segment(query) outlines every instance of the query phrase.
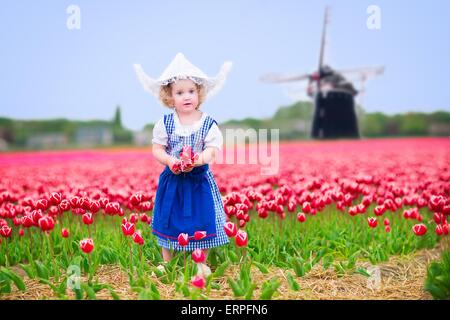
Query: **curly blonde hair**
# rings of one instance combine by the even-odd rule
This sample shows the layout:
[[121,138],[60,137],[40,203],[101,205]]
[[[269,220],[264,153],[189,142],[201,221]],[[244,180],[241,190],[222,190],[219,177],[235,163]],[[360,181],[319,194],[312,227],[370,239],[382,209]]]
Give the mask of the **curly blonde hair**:
[[[161,86],[159,96],[159,98],[163,104],[167,107],[172,109],[174,108],[174,104],[172,96],[172,83],[167,84],[169,85]],[[198,104],[196,109],[199,109],[201,104],[204,102],[206,95],[204,86],[195,83],[198,95]]]

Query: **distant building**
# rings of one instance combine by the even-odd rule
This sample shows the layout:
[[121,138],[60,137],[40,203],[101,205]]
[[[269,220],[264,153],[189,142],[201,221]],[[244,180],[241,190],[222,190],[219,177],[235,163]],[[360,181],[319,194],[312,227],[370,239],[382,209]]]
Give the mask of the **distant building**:
[[0,138],[0,151],[7,151],[8,149],[8,142],[5,140]]
[[99,126],[94,127],[82,127],[77,129],[75,133],[75,141],[78,145],[85,146],[105,145],[109,145],[113,144],[114,140],[113,134],[111,129],[107,127]]
[[143,131],[138,131],[133,133],[133,140],[135,145],[142,146],[146,146],[151,144],[152,136],[152,131],[150,130],[141,130]]
[[28,138],[26,144],[27,148],[34,149],[50,149],[54,147],[60,147],[65,145],[69,142],[68,138],[65,134],[59,133],[49,133],[45,134],[36,134]]
[[431,123],[428,130],[430,135],[445,136],[450,136],[450,125],[446,123]]

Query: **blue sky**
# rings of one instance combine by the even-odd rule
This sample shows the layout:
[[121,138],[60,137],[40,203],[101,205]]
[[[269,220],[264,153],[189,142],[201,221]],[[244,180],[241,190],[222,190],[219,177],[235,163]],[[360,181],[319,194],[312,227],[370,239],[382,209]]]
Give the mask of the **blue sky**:
[[[269,117],[281,106],[295,101],[287,92],[305,86],[300,84],[288,86],[264,84],[258,80],[261,75],[270,72],[290,73],[314,71],[318,63],[318,54],[324,7],[329,4],[331,8],[328,43],[327,62],[336,68],[382,65],[386,67],[385,74],[368,82],[363,102],[365,110],[387,112],[450,110],[450,92],[449,88],[450,56],[450,1],[441,0],[423,1],[340,0],[332,1],[208,1],[204,0],[184,1],[106,1],[92,0],[46,1],[2,1],[0,8],[0,116],[24,119],[65,118],[85,120],[112,118],[116,104],[121,104],[123,124],[128,128],[138,130],[148,123],[153,122],[169,111],[141,88],[132,68],[132,63],[140,63],[149,75],[157,78],[178,52],[183,52],[188,59],[209,75],[215,75],[224,60],[231,60],[234,64],[223,90],[204,104],[203,109],[219,121],[249,117]],[[369,30],[366,25],[368,6],[373,4],[381,8],[381,30]],[[66,10],[70,4],[78,5],[81,15],[81,29],[67,29],[66,22],[69,16]]]

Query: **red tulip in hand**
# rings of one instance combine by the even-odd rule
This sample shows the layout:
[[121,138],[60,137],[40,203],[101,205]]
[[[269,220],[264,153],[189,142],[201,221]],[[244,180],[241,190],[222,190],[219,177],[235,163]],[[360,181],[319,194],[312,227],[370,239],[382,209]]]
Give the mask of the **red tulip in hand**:
[[178,163],[176,168],[180,168],[179,169],[184,172],[187,171],[191,171],[191,170],[194,166],[195,162],[199,159],[199,154],[195,153],[193,153],[192,148],[189,146],[184,146],[181,151],[180,154],[180,159]]

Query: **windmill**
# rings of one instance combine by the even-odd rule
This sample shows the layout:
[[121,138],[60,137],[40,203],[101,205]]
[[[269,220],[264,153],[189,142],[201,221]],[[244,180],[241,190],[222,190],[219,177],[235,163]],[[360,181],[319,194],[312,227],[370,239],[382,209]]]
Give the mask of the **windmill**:
[[[365,82],[376,76],[381,75],[384,71],[384,66],[357,68],[342,70],[336,70],[332,68],[324,63],[325,43],[327,28],[329,20],[329,10],[327,6],[324,14],[324,18],[319,57],[318,70],[309,74],[295,74],[291,75],[271,74],[267,74],[261,77],[261,81],[269,83],[285,83],[303,81],[307,80],[308,84],[306,88],[306,92],[308,96],[314,99],[315,105],[311,137],[320,139],[335,138],[359,138],[359,132],[357,118],[355,111],[355,98],[359,93],[360,103],[362,103],[362,99],[365,92]],[[354,84],[348,80],[351,78],[361,83],[360,90],[355,89]]]

